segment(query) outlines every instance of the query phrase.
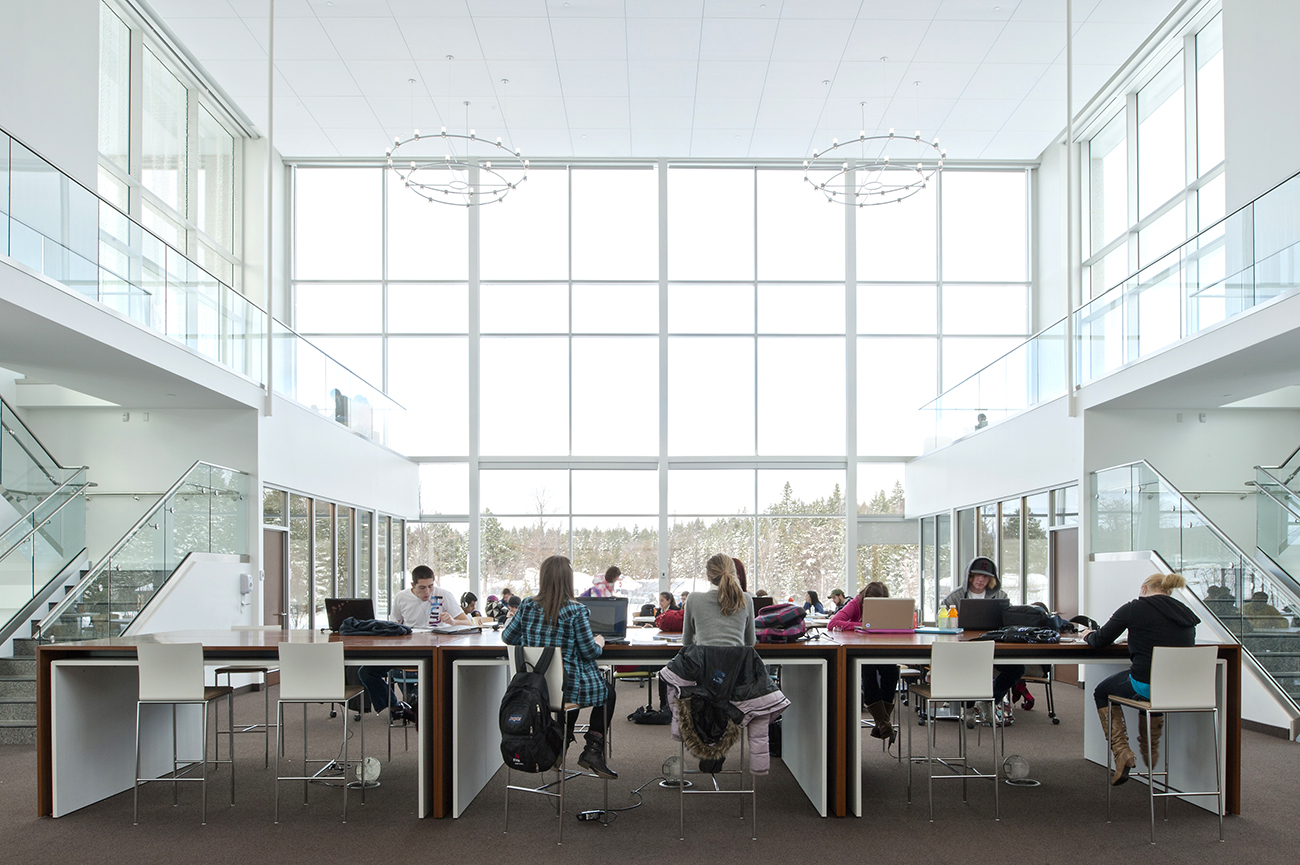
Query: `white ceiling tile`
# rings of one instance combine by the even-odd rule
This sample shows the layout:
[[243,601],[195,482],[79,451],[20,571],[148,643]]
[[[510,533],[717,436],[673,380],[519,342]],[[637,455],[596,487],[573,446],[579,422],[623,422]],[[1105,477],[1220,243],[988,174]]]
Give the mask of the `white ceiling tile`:
[[[265,98],[267,91],[267,62],[263,61],[204,61],[203,66],[218,84],[233,98],[238,99],[245,96],[259,96]],[[278,65],[275,86],[277,94],[291,95],[291,88]]]
[[543,97],[502,97],[498,102],[507,122],[513,127],[557,128],[567,125],[564,100],[556,95]]
[[513,143],[529,158],[571,156],[572,150],[568,128],[512,128]]
[[315,60],[317,61],[291,61],[277,62],[276,67],[287,80],[298,97],[311,96],[360,96],[361,92],[344,63],[340,61]]
[[973,77],[978,68],[978,63],[928,63],[914,62],[909,65],[897,92],[896,99],[909,101],[915,98],[954,98],[958,96]]
[[701,61],[698,65],[697,95],[715,97],[761,97],[768,64],[761,62]]
[[582,19],[552,19],[550,26],[556,58],[563,60],[627,60],[627,37],[622,19],[602,18]]
[[1017,108],[1008,118],[1001,130],[1007,132],[1054,132],[1064,128],[1066,124],[1064,94],[1060,99],[1052,100],[1043,99],[1023,100]]
[[940,138],[944,129],[985,130],[999,130],[1019,105],[1021,100],[1017,99],[967,99],[963,98],[956,103],[945,118],[940,129]]
[[778,22],[774,20],[732,18],[706,18],[703,24],[700,47],[700,60],[719,61],[767,61],[770,57]]
[[628,65],[629,95],[638,96],[692,97],[696,94],[697,80],[697,64],[693,61],[629,61]]
[[[1106,81],[1115,73],[1114,65],[1090,66],[1076,65],[1074,69],[1074,105],[1076,111],[1083,107]],[[1064,100],[1066,77],[1064,63],[1052,64],[1026,98],[1037,100]]]
[[861,0],[784,0],[780,4],[780,13],[783,23],[790,19],[843,19],[852,20],[857,16],[862,5]]
[[816,126],[821,113],[822,99],[800,99],[764,97],[761,101],[755,123],[756,128],[769,129],[791,128],[804,131],[806,135],[811,135]]
[[447,109],[445,102],[439,107],[420,89],[417,97],[413,100],[407,97],[369,96],[367,101],[380,123],[389,128],[399,128],[407,136],[415,129],[419,129],[424,134],[435,132],[444,122],[444,114]]
[[711,129],[695,129],[692,134],[690,156],[695,157],[742,157],[747,153],[752,131],[746,128],[733,130]]
[[626,97],[628,93],[628,69],[626,61],[558,61],[559,73],[565,97],[610,96]]
[[572,128],[573,156],[599,156],[622,157],[631,156],[631,137],[629,128],[597,128],[583,129]]
[[375,16],[387,16],[391,14],[388,7],[387,0],[309,0],[309,4],[316,15],[322,18],[334,17],[343,18],[357,18]]
[[1127,59],[1148,34],[1130,24],[1102,22],[1096,23],[1089,21],[1082,26],[1074,39],[1073,52],[1074,62],[1081,65],[1094,64],[1110,64],[1117,67]]
[[184,18],[172,19],[169,23],[176,35],[195,57],[201,60],[250,60],[265,59],[266,53],[242,19],[232,18]]
[[425,17],[442,19],[455,18],[468,18],[471,13],[465,0],[388,0],[388,5],[393,15],[399,19],[404,17],[417,18]]
[[382,157],[392,141],[383,128],[376,124],[368,128],[323,128],[325,133],[338,151],[340,156],[349,157]]
[[864,99],[869,98],[885,98],[893,96],[899,89],[907,72],[909,64],[901,62],[876,62],[847,62],[839,64],[830,92],[833,97]]
[[905,62],[913,58],[929,26],[929,20],[872,20],[860,19],[854,26],[845,46],[843,56],[846,61],[879,62],[882,56],[889,57],[891,62]]
[[995,135],[981,153],[981,159],[1013,159],[1036,158],[1054,141],[1054,135],[1050,132],[1031,132],[1003,130]]
[[[936,19],[943,20],[984,21],[1005,21],[1011,17],[1017,4],[1014,0],[1005,0],[1001,3],[996,0],[943,0],[935,15]],[[1027,0],[1028,3],[1036,0]]]
[[731,129],[752,127],[756,120],[760,103],[760,98],[728,98],[702,97],[694,101],[694,112],[693,121],[689,124],[697,128],[720,128]]
[[[781,13],[781,2],[763,2],[763,0],[705,0],[704,13],[705,18],[778,18]],[[759,6],[766,6],[765,10]]]
[[1089,21],[1113,22],[1155,25],[1164,19],[1180,3],[1175,0],[1100,0],[1088,17]]
[[896,19],[929,20],[933,18],[941,5],[941,0],[864,0],[858,19],[868,21],[880,19]]
[[859,131],[865,130],[868,134],[873,134],[879,127],[879,122],[888,104],[888,100],[875,97],[867,99],[835,98],[827,99],[823,108],[819,123],[822,129],[832,128],[846,130],[849,134],[842,137],[856,137]]
[[546,0],[548,12],[552,19],[571,18],[624,18],[624,0]]
[[277,131],[274,142],[275,150],[286,157],[306,157],[335,156],[340,155],[329,137],[317,127],[308,129],[287,129],[282,132]]
[[381,129],[375,114],[363,97],[304,97],[303,103],[312,116],[323,129],[338,128],[366,128],[373,127],[377,130]]
[[953,62],[982,62],[1005,26],[1001,21],[955,21],[937,20],[932,22],[913,59],[917,61],[946,63]]
[[238,14],[227,0],[153,0],[151,5],[157,14],[167,19],[185,17],[208,18],[234,17]]
[[682,157],[688,155],[690,151],[691,133],[689,129],[638,128],[634,126],[631,130],[631,147],[633,156],[644,157]]
[[957,100],[953,99],[935,99],[899,100],[895,99],[890,103],[878,124],[882,129],[894,128],[899,135],[909,136],[919,129],[924,137],[931,135],[950,113]]
[[416,59],[444,60],[447,55],[451,55],[457,60],[475,60],[484,59],[473,20],[467,17],[459,18],[421,18],[398,18],[397,22],[411,56]]
[[545,0],[467,0],[471,15],[476,18],[503,17],[515,18],[522,17],[544,17],[548,14]]
[[[300,60],[337,59],[339,54],[317,18],[288,18],[281,21],[277,13],[275,32],[275,55],[277,60]],[[268,42],[268,18],[245,18],[245,22],[264,52]]]
[[957,160],[978,159],[984,149],[996,133],[992,131],[982,130],[954,130],[945,132],[940,138],[940,145],[947,153],[947,158]]
[[1005,64],[985,63],[980,66],[962,93],[962,99],[1023,99],[1031,91],[1048,68],[1048,64]]
[[410,57],[405,40],[395,20],[390,17],[368,18],[327,18],[322,21],[322,25],[341,56],[345,60],[379,60]]
[[421,85],[435,99],[457,98],[478,97],[495,93],[497,85],[486,62],[473,60],[464,61],[458,59],[453,61],[426,60],[416,61]]
[[[345,64],[364,96],[410,96],[424,93],[424,86],[420,79],[416,62],[408,60],[352,60]],[[415,78],[415,84],[408,83]]]
[[701,27],[701,19],[675,18],[642,18],[627,20],[628,58],[634,60],[694,60],[698,58]]
[[[1054,2],[1054,0],[1047,0],[1047,2],[1020,2],[1012,16],[1012,20],[1019,21],[1046,21],[1063,23],[1065,19],[1065,2]],[[1073,0],[1072,7],[1072,16],[1075,21],[1083,21],[1088,17],[1098,4],[1099,0]]]
[[1005,63],[1052,63],[1065,51],[1065,34],[1063,25],[1049,22],[1012,21],[1007,24],[989,52],[988,62]]
[[696,109],[696,100],[682,97],[631,97],[630,102],[630,123],[633,128],[653,128],[688,129],[692,124]]
[[703,14],[704,0],[625,0],[626,15],[629,19],[636,18],[660,18],[665,17],[688,18],[700,18]]
[[484,59],[529,60],[553,59],[555,55],[548,21],[544,18],[511,18],[475,17],[475,25]]
[[[752,158],[808,158],[819,142],[814,141],[811,132],[785,129],[755,130],[746,152],[742,155]],[[806,191],[810,196],[816,193],[810,188]]]
[[[275,11],[277,22],[282,19],[297,18],[315,18],[316,14],[307,0],[276,0]],[[267,0],[228,0],[228,5],[234,9],[235,13],[245,18],[266,16],[268,7]],[[196,0],[202,4],[218,7],[223,6],[223,0],[218,0],[210,4],[205,0]],[[165,18],[167,14],[158,8],[159,2],[152,2],[152,7]],[[194,2],[194,0],[182,0],[182,2]],[[175,2],[175,0],[166,0],[166,2]]]
[[569,125],[572,129],[583,128],[610,128],[620,126],[626,127],[629,123],[630,113],[628,98],[608,97],[566,97],[564,101]]
[[779,24],[771,53],[772,61],[838,61],[843,53],[851,29],[848,22],[813,19],[791,19],[783,17]]
[[819,62],[774,62],[769,64],[763,91],[763,96],[823,98],[830,92],[830,83],[834,78],[837,64],[833,61]]
[[[561,96],[561,88],[558,70],[554,61],[495,60],[488,62],[489,74],[500,97]],[[502,78],[509,82],[503,85]]]
[[[291,96],[277,96],[275,100],[275,127],[277,135],[283,129],[319,128],[319,124],[298,98]],[[240,99],[239,106],[260,130],[268,129],[266,113],[267,99],[263,97],[248,96]]]

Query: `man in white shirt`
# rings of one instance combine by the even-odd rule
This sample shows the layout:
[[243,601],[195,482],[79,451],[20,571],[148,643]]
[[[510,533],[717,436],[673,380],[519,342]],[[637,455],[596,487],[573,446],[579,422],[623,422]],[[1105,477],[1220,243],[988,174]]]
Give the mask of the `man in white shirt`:
[[[454,595],[448,590],[435,585],[435,576],[431,568],[422,564],[412,569],[412,584],[410,588],[399,593],[393,598],[393,612],[395,621],[414,628],[425,628],[440,624],[473,624],[468,616],[463,613]],[[395,699],[387,684],[386,678],[389,671],[387,667],[363,666],[358,669],[358,678],[365,688],[375,714],[387,709],[393,719],[415,722],[418,716],[416,710],[407,702]]]

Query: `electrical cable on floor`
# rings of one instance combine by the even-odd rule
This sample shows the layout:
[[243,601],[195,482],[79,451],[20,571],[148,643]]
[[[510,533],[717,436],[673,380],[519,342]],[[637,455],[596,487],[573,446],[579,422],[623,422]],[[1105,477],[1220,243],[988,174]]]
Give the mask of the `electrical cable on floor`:
[[[633,810],[640,807],[645,802],[641,791],[645,786],[658,781],[665,780],[662,775],[651,779],[644,783],[639,787],[629,792],[629,795],[637,796],[637,802],[630,806],[623,808],[595,809],[579,812],[575,817],[581,821],[597,821],[608,826],[616,818],[618,813]],[[604,815],[613,815],[613,819],[603,819]]]

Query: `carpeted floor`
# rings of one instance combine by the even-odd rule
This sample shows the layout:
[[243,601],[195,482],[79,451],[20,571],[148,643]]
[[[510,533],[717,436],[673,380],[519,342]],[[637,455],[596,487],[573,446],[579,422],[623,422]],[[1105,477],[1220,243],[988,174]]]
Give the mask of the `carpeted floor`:
[[[685,842],[677,839],[678,796],[653,782],[665,757],[678,752],[665,727],[641,727],[619,721],[611,764],[621,776],[609,785],[612,807],[630,807],[639,801],[628,791],[644,785],[640,807],[622,812],[610,826],[578,821],[571,814],[601,804],[601,784],[586,777],[569,783],[564,846],[555,846],[556,823],[551,807],[539,797],[512,797],[511,833],[502,835],[503,774],[499,774],[458,820],[415,820],[415,752],[403,753],[400,732],[395,733],[394,754],[364,807],[353,794],[346,826],[340,822],[340,790],[313,787],[309,806],[301,805],[301,785],[285,783],[280,825],[272,824],[272,773],[262,768],[263,741],[252,734],[238,738],[237,806],[229,807],[229,770],[220,770],[209,790],[209,824],[199,826],[197,784],[182,788],[180,807],[172,808],[169,784],[148,785],[141,795],[141,826],[132,826],[129,791],[58,820],[35,818],[35,753],[31,746],[0,746],[0,863],[236,863],[250,855],[267,862],[462,860],[472,862],[524,857],[535,864],[614,857],[627,863],[658,862],[682,856],[724,865],[748,865],[753,858],[792,861],[813,857],[882,858],[893,862],[969,863],[978,859],[1018,863],[1075,863],[1114,857],[1153,863],[1238,862],[1262,865],[1300,862],[1300,824],[1296,811],[1300,780],[1300,745],[1252,732],[1243,735],[1243,815],[1226,820],[1226,843],[1218,845],[1214,816],[1178,801],[1171,803],[1169,823],[1157,822],[1157,846],[1147,845],[1148,813],[1144,787],[1134,782],[1116,790],[1115,823],[1105,824],[1102,768],[1083,762],[1079,725],[1084,722],[1084,692],[1061,686],[1056,696],[1062,724],[1051,726],[1041,699],[1033,712],[1018,711],[1006,750],[1026,756],[1040,788],[1002,787],[1002,822],[994,822],[990,782],[971,783],[969,806],[961,804],[959,786],[950,782],[936,791],[936,823],[928,823],[923,785],[911,806],[905,803],[905,768],[867,739],[863,758],[864,818],[821,819],[779,760],[759,782],[758,843],[750,842],[749,821],[739,819],[740,803],[735,797],[699,797],[688,801]],[[339,722],[314,709],[310,721],[314,739],[326,747],[337,742]],[[261,694],[241,695],[236,714],[251,721],[261,718]],[[367,718],[368,750],[384,758],[383,724]],[[619,706],[629,713],[646,692],[629,683],[620,684]],[[987,758],[992,738],[985,734],[981,756]]]

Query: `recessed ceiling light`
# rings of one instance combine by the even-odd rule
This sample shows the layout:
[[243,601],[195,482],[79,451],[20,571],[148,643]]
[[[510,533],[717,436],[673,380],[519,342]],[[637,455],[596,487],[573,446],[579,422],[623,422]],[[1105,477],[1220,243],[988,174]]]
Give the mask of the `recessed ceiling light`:
[[829,79],[824,79],[822,82],[823,85],[828,85],[831,83]]
[[884,62],[889,60],[888,56],[880,56],[880,61]]
[[504,78],[499,81],[503,85],[507,85],[510,83],[508,78]]

